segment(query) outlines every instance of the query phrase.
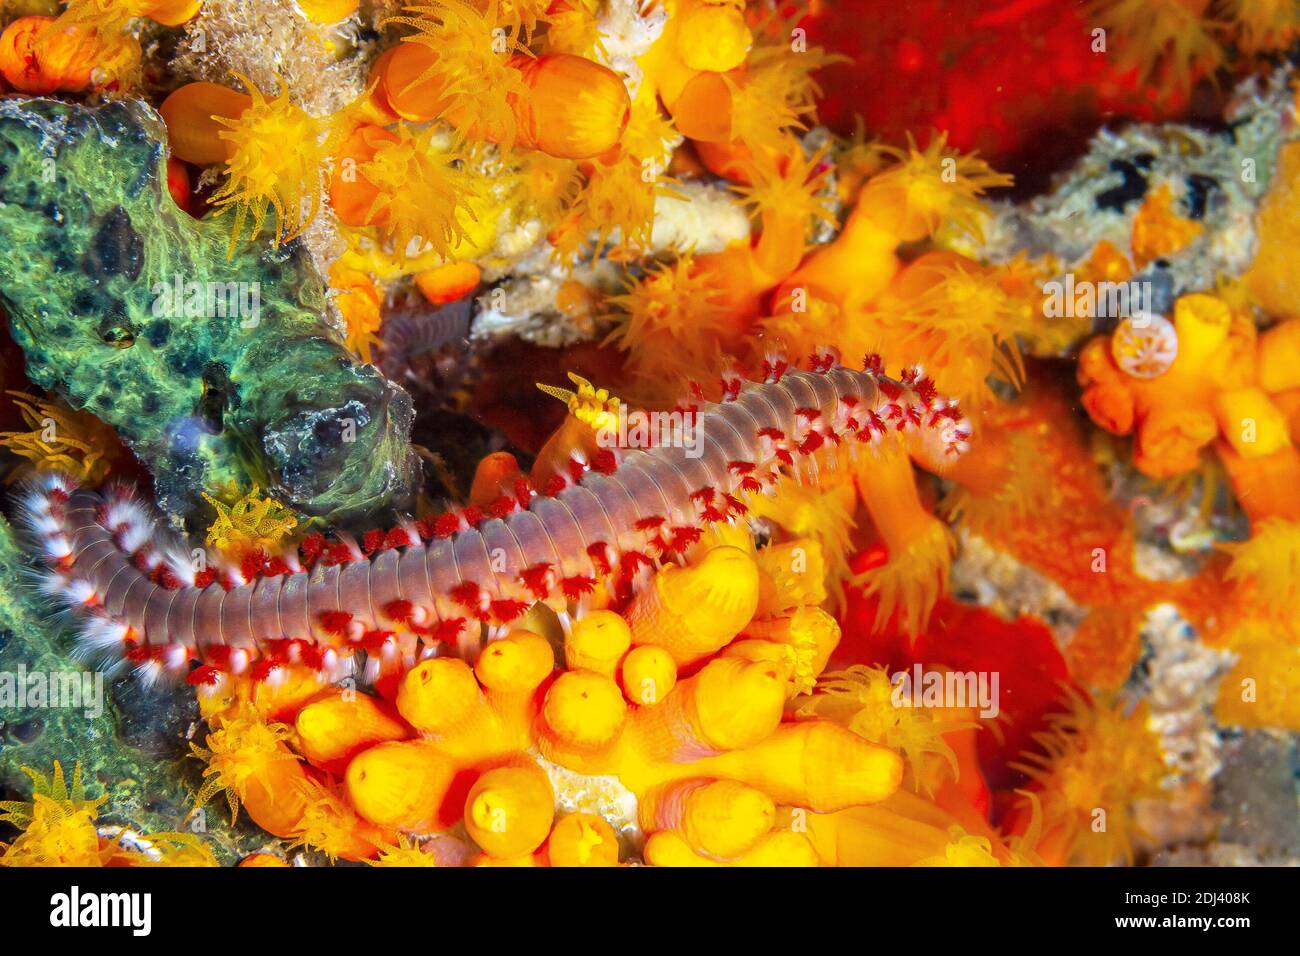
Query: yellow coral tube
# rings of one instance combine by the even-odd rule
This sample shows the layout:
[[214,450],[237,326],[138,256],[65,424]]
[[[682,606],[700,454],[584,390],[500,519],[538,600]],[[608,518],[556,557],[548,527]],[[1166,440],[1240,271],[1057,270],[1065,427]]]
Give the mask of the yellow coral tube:
[[300,752],[314,765],[321,768],[342,771],[349,759],[359,751],[376,743],[403,739],[410,735],[408,729],[371,696],[353,691],[338,691],[330,696],[310,703],[299,712],[296,719]]
[[608,867],[617,866],[619,862],[619,848],[617,836],[610,824],[600,817],[589,813],[571,813],[556,822],[546,844],[546,858],[552,867]]
[[1226,442],[1218,444],[1219,457],[1228,474],[1238,501],[1252,523],[1268,518],[1280,518],[1290,521],[1300,521],[1300,497],[1294,490],[1300,487],[1300,451],[1290,444],[1265,457],[1247,458],[1237,454]]
[[213,117],[236,119],[252,102],[252,97],[214,83],[194,82],[181,87],[168,95],[158,109],[167,126],[169,144],[174,155],[185,161],[200,165],[224,164],[233,154],[233,144],[218,134],[226,128]]
[[632,635],[628,625],[621,616],[610,611],[599,610],[589,612],[574,622],[565,643],[566,662],[569,669],[587,669],[609,676],[614,676],[621,660],[631,646]]
[[715,652],[736,635],[752,617],[758,601],[758,570],[753,558],[738,548],[723,546],[709,551],[699,563],[688,567],[670,566],[659,572],[633,602],[626,613],[634,645],[652,644],[668,650],[680,667],[694,663]]
[[466,799],[464,817],[467,833],[488,854],[499,859],[509,859],[530,854],[540,846],[550,832],[554,816],[554,794],[545,772],[531,760],[524,758],[510,765],[489,770],[477,780]]
[[775,804],[765,793],[738,781],[698,779],[672,782],[649,793],[639,803],[638,811],[641,828],[647,832],[677,830],[694,851],[722,860],[733,859],[751,850],[773,827],[776,815]]
[[902,781],[902,760],[895,752],[871,744],[840,725],[818,720],[780,726],[771,736],[754,746],[698,761],[693,767],[696,773],[743,781],[769,794],[776,801],[822,812],[831,812],[857,805],[875,803],[895,792]]
[[693,140],[709,143],[728,143],[732,138],[732,120],[733,96],[726,80],[718,73],[709,71],[695,74],[683,86],[680,93],[669,107],[675,124],[681,133]]
[[900,262],[895,251],[901,239],[896,232],[868,216],[860,201],[837,238],[812,255],[782,283],[774,301],[786,302],[797,289],[802,289],[806,295],[839,305],[847,313],[854,312],[873,299],[887,287],[900,268]]
[[884,807],[860,807],[827,814],[808,813],[803,820],[810,838],[820,857],[830,865],[845,867],[872,866],[910,866],[923,859],[941,854],[949,841],[947,830],[902,816]]
[[793,648],[801,667],[805,667],[813,679],[822,673],[841,638],[841,628],[833,616],[815,605],[796,609],[790,615],[752,622],[744,628],[746,634],[758,639],[776,642]]
[[398,689],[397,706],[403,718],[438,744],[442,751],[462,761],[477,762],[510,749],[499,719],[487,703],[469,666],[459,658],[430,658],[420,663],[404,676]]
[[555,668],[554,651],[546,639],[530,631],[514,630],[507,637],[493,642],[482,652],[476,665],[476,673],[485,690],[488,704],[499,717],[505,738],[511,746],[523,749],[530,745],[532,725],[540,708],[538,691]]
[[1254,387],[1221,391],[1215,398],[1215,408],[1219,429],[1237,454],[1244,458],[1259,458],[1271,455],[1290,444],[1287,421],[1281,412],[1262,389]]
[[1231,325],[1231,312],[1221,300],[1208,294],[1191,294],[1180,297],[1175,304],[1174,323],[1178,338],[1178,354],[1174,368],[1182,373],[1203,369],[1214,358],[1227,341]]
[[594,773],[610,773],[615,768],[615,750],[624,729],[627,708],[619,688],[609,677],[590,671],[567,671],[558,677],[547,692],[537,724],[539,749],[547,759],[579,772]]
[[1274,393],[1300,388],[1300,319],[1280,323],[1262,334],[1258,341],[1258,384],[1265,392]]
[[625,696],[629,702],[643,706],[652,706],[662,701],[675,686],[677,678],[677,667],[670,654],[664,649],[649,644],[630,650],[624,659],[620,671],[620,680]]
[[350,802],[359,815],[377,825],[415,831],[440,828],[442,806],[453,784],[456,768],[449,758],[424,741],[400,741],[379,744],[361,753],[350,762],[345,775],[345,787]]
[[538,57],[516,57],[512,62],[520,71],[530,92],[512,103],[518,127],[517,144],[560,158],[585,159],[602,155],[617,145],[631,115],[631,102],[622,79],[607,67],[586,58],[569,54],[549,54]]
[[644,850],[646,862],[654,866],[701,867],[736,866],[765,867],[815,867],[821,864],[820,859],[805,835],[785,830],[777,830],[767,835],[754,849],[732,861],[720,862],[694,852],[686,839],[675,831],[665,830],[654,834],[647,840]]
[[678,684],[660,705],[634,712],[622,771],[634,790],[643,778],[641,766],[685,763],[706,755],[756,744],[770,735],[780,722],[786,697],[786,672],[771,662],[727,657],[711,660],[698,674]]
[[913,635],[921,630],[946,582],[954,543],[947,527],[922,506],[916,487],[910,458],[898,448],[884,448],[857,477],[862,498],[888,550],[889,562],[867,573],[867,591],[880,597],[877,624],[883,623],[897,610],[900,614],[900,623]]

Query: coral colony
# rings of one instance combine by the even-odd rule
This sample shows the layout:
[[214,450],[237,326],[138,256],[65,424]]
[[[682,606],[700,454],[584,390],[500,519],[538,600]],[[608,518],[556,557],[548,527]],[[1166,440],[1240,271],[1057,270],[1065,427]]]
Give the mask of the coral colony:
[[[807,8],[750,0],[11,0],[0,18],[0,381],[0,865],[748,866],[982,866],[1285,862],[1297,853],[1295,757],[1300,715],[1300,123],[1295,55],[1300,5],[1260,0],[818,2]],[[72,885],[65,926],[86,916]]]

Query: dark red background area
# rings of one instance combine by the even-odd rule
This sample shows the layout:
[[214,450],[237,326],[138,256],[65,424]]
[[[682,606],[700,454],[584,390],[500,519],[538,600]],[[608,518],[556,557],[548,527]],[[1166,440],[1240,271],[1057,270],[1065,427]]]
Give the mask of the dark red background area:
[[1115,66],[1115,37],[1111,34],[1108,54],[1092,52],[1093,23],[1087,20],[1080,0],[814,0],[803,22],[810,42],[853,59],[828,67],[818,75],[825,95],[819,107],[819,118],[842,134],[850,134],[859,115],[869,136],[898,145],[910,133],[924,143],[931,129],[947,130],[952,145],[964,151],[977,150],[999,169],[1015,174],[1020,192],[1030,193],[1044,188],[1051,173],[1067,165],[1085,149],[1088,138],[1104,123],[1175,118],[1217,121],[1231,77],[1206,78],[1189,93],[1140,86],[1134,72],[1120,73]]

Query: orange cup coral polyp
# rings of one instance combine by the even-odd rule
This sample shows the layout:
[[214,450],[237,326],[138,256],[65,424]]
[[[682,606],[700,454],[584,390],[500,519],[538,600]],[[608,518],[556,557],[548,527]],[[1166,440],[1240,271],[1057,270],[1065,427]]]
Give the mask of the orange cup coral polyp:
[[43,16],[27,16],[18,18],[8,25],[0,36],[0,73],[13,89],[23,93],[42,95],[58,92],[73,93],[83,91],[90,86],[94,67],[101,52],[100,44],[94,31],[80,25],[56,23],[55,18]]
[[566,54],[552,54],[534,58],[519,57],[516,62],[528,91],[514,101],[518,126],[517,145],[538,150],[558,158],[583,159],[602,155],[617,145],[628,123],[631,110],[631,102],[623,81],[609,69],[589,59]]

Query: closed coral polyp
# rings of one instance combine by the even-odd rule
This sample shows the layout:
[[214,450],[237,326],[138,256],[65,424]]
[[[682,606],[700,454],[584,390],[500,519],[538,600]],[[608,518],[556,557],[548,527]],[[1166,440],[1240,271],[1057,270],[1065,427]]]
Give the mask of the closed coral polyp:
[[0,36],[0,74],[17,91],[40,95],[56,92],[80,92],[90,85],[92,71],[101,52],[99,39],[95,31],[82,25],[55,22],[55,18],[42,16],[19,17],[8,25]]

